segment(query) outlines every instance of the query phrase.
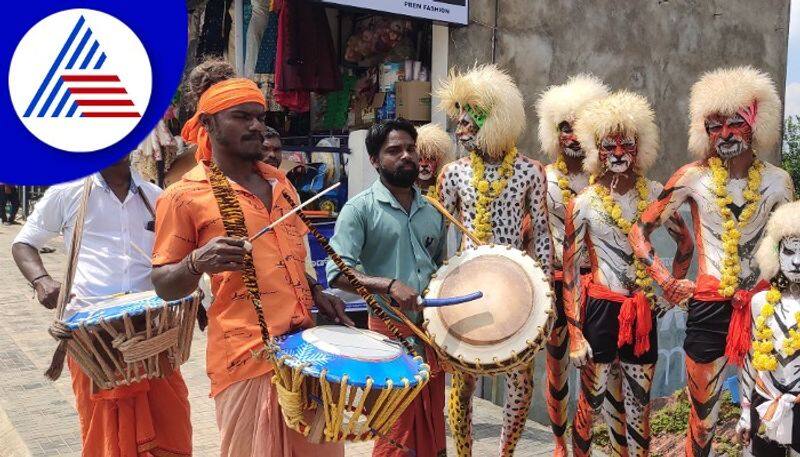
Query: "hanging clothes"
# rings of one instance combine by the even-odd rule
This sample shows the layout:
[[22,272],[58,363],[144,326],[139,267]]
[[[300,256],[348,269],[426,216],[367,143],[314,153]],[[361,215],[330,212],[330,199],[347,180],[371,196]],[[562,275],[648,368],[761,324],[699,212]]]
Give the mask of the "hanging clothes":
[[227,48],[228,40],[231,28],[232,20],[227,10],[231,4],[231,0],[209,0],[205,8],[202,28],[196,52],[196,59],[201,60],[206,56],[215,56],[219,57],[223,56]]
[[275,64],[278,41],[278,31],[279,15],[272,10],[268,14],[266,28],[263,33],[258,51],[258,54],[255,66],[255,73],[260,74],[275,74]]

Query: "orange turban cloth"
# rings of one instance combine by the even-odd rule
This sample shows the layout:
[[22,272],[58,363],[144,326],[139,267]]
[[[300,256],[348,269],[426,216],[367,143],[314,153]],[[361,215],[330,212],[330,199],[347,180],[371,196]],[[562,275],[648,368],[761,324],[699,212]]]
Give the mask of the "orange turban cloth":
[[235,78],[222,81],[211,86],[201,96],[197,106],[196,112],[192,118],[187,121],[182,130],[181,134],[184,140],[198,145],[195,157],[198,162],[210,160],[212,156],[212,147],[210,138],[207,131],[200,121],[201,114],[214,114],[241,104],[250,103],[257,103],[266,107],[265,97],[254,81],[242,78]]

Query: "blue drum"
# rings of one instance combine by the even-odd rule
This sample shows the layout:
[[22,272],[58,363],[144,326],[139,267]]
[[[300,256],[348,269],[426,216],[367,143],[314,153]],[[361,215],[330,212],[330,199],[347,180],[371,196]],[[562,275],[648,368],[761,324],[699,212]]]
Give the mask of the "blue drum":
[[279,399],[285,421],[289,427],[307,436],[310,441],[352,441],[371,440],[386,433],[429,380],[429,368],[420,358],[408,355],[400,344],[379,333],[345,326],[319,326],[286,336],[276,338],[274,352]]
[[77,312],[61,322],[61,327],[71,334],[67,342],[67,351],[91,379],[97,388],[108,389],[148,379],[161,377],[172,372],[188,359],[193,335],[195,317],[202,295],[199,291],[181,300],[167,302],[161,299],[153,292],[146,292],[120,295],[94,304]]

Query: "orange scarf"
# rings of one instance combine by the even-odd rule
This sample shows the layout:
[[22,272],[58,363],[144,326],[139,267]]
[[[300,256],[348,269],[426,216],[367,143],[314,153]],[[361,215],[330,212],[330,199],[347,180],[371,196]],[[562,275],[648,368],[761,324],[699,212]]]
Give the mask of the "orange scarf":
[[254,81],[242,78],[225,80],[213,85],[203,93],[198,103],[196,112],[192,118],[187,121],[182,130],[181,134],[184,140],[198,145],[195,157],[198,162],[212,160],[212,149],[211,140],[207,131],[199,119],[202,114],[212,115],[241,104],[250,103],[258,103],[266,107],[265,97]]
[[751,312],[750,303],[752,298],[756,293],[766,290],[771,286],[767,281],[762,280],[751,290],[737,290],[732,297],[724,297],[719,294],[719,279],[710,275],[700,275],[696,283],[694,299],[698,301],[725,301],[730,300],[733,308],[728,330],[725,353],[730,363],[741,366],[745,357],[751,346]]
[[615,292],[600,284],[592,282],[591,277],[584,277],[585,297],[589,297],[621,303],[620,313],[618,318],[619,322],[618,347],[622,347],[626,344],[634,344],[634,355],[638,357],[647,352],[650,348],[649,334],[652,329],[652,315],[649,303],[643,291],[638,291],[629,297]]

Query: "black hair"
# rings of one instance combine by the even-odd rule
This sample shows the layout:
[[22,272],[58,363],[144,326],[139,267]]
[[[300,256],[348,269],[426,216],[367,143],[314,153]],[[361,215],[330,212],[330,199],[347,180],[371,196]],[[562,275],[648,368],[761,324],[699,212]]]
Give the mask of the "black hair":
[[417,137],[417,132],[414,126],[407,120],[399,118],[395,120],[386,120],[372,125],[367,134],[365,141],[368,153],[370,157],[374,157],[378,155],[380,150],[389,134],[393,131],[403,131],[409,134],[416,143]]
[[264,138],[269,139],[273,138],[277,138],[280,139],[280,135],[278,131],[272,127],[268,126],[267,126],[264,134]]

